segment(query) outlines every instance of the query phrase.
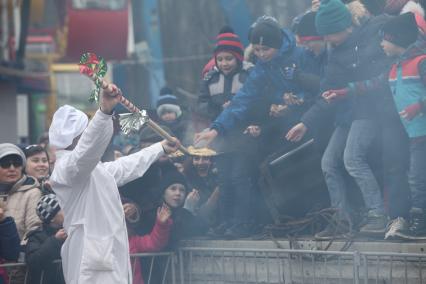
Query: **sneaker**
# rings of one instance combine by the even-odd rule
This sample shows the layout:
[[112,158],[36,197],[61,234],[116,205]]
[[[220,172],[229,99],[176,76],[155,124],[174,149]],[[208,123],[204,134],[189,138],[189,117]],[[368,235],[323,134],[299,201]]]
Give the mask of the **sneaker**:
[[373,213],[370,211],[367,216],[365,224],[360,228],[360,233],[363,234],[371,235],[372,234],[376,235],[380,234],[383,238],[384,233],[385,235],[387,223],[388,221],[386,216],[385,215],[377,214]]
[[407,239],[409,235],[408,226],[408,224],[406,220],[402,217],[398,217],[392,220],[391,220],[389,224],[388,225],[387,230],[385,234],[385,239],[400,238]]
[[324,230],[321,231],[314,235],[315,239],[320,240],[329,240],[339,238],[346,237],[349,235],[350,231],[350,227],[347,221],[338,221],[335,223],[329,223]]
[[408,229],[409,233],[409,237],[413,239],[422,239],[426,238],[426,217],[424,211],[420,208],[412,208],[410,211],[411,221],[410,225]]

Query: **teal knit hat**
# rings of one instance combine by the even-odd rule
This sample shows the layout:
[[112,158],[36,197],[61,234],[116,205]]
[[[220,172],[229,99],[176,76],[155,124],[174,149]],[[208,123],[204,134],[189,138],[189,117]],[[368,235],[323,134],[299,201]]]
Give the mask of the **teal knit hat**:
[[338,33],[343,31],[348,28],[352,25],[352,17],[350,12],[341,0],[322,0],[318,11],[315,19],[315,23],[317,31],[321,36]]

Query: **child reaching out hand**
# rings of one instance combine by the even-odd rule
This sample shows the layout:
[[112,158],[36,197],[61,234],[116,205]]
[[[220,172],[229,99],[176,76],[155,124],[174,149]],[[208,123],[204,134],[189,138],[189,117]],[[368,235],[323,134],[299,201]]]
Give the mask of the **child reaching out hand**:
[[[164,204],[158,208],[156,222],[150,234],[142,236],[137,235],[132,228],[132,225],[138,222],[140,218],[140,210],[136,204],[130,201],[128,201],[123,204],[128,230],[129,244],[130,255],[131,254],[161,251],[168,243],[171,227],[173,223],[171,217],[171,211],[168,205]],[[141,268],[140,259],[137,257],[131,260],[133,275],[133,284],[144,284]]]

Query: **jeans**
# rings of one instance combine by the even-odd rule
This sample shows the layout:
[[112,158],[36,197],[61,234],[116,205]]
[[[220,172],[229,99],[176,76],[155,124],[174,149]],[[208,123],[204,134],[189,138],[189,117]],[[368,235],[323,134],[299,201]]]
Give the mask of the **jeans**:
[[321,161],[321,166],[330,197],[331,207],[340,209],[345,211],[345,213],[349,213],[349,209],[346,190],[347,190],[347,182],[345,176],[347,174],[343,162],[343,155],[347,139],[349,132],[349,128],[341,126],[337,126],[330,139]]
[[426,137],[421,138],[410,139],[410,160],[409,181],[412,197],[412,206],[417,208],[426,209]]
[[250,221],[253,216],[250,213],[250,205],[254,190],[253,182],[251,178],[254,165],[249,156],[249,155],[243,152],[234,152],[218,156],[216,161],[218,168],[218,180],[221,194],[220,195],[219,205],[221,222],[225,222],[229,221],[236,224]]
[[410,192],[408,182],[408,177],[407,173],[409,168],[409,145],[408,137],[402,124],[398,116],[392,119],[388,119],[382,122],[382,138],[383,168],[384,191],[388,201],[388,214],[391,219],[394,219],[398,217],[409,218],[409,210],[411,206],[410,201]]
[[330,196],[331,206],[340,209],[346,214],[352,216],[351,211],[347,196],[350,186],[346,177],[348,173],[354,178],[361,191],[366,207],[374,213],[379,214],[384,214],[384,208],[379,186],[367,162],[367,155],[375,139],[375,135],[377,131],[376,127],[370,121],[362,120],[357,120],[352,123],[351,127],[338,126],[334,131],[323,156],[321,166]]
[[350,129],[344,153],[344,161],[345,167],[348,172],[354,179],[361,191],[367,210],[374,214],[385,215],[383,199],[381,195],[381,190],[379,185],[368,162],[368,155],[372,147],[377,140],[377,136],[379,129],[378,125],[371,120],[364,119],[354,120]]

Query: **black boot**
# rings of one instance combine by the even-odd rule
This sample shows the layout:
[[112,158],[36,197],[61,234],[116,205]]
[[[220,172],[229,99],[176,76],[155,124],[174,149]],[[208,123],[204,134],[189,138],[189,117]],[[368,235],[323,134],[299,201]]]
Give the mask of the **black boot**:
[[363,225],[360,229],[360,233],[362,234],[375,236],[379,236],[383,237],[386,231],[386,226],[388,221],[386,216],[382,214],[376,214],[370,211],[367,216]]

